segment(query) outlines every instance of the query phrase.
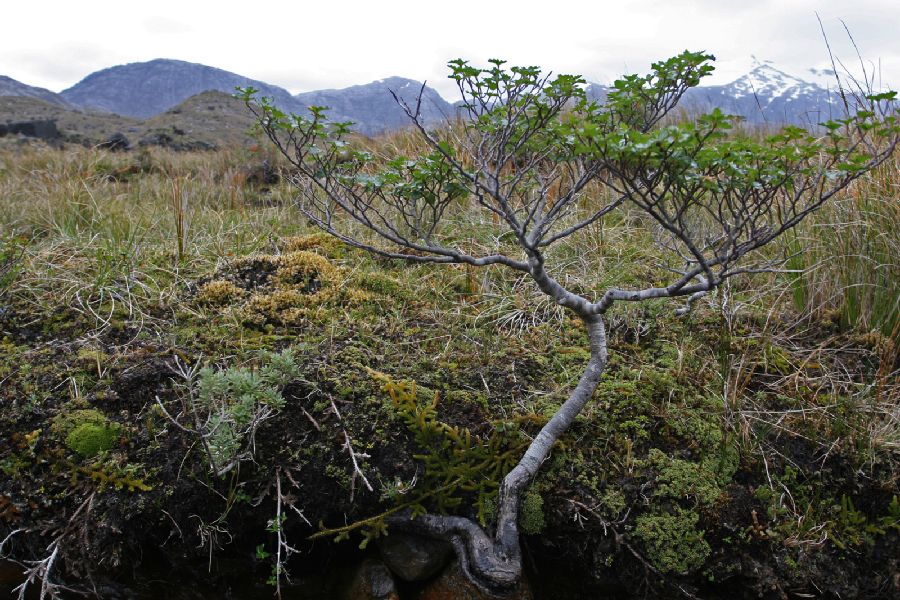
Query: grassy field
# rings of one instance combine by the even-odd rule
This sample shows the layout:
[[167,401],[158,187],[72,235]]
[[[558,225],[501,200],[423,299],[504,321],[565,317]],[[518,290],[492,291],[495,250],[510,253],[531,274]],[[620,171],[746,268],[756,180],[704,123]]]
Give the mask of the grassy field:
[[[109,574],[133,564],[144,548],[168,545],[159,558],[179,565],[245,559],[264,584],[288,535],[295,546],[319,528],[364,518],[412,501],[490,521],[497,481],[505,463],[563,401],[587,357],[583,332],[526,280],[502,268],[415,266],[374,258],[311,230],[294,206],[284,164],[258,148],[181,154],[156,148],[127,153],[32,145],[0,148],[0,433],[7,442],[0,450],[0,538],[21,529],[2,550],[17,560],[41,560],[54,542],[66,557],[50,577],[85,586],[93,563]],[[773,251],[786,256],[786,272],[737,278],[682,319],[665,301],[618,308],[610,314],[611,362],[592,403],[553,454],[526,497],[523,523],[538,597],[574,598],[581,589],[672,596],[815,594],[887,598],[897,591],[900,563],[900,349],[900,172],[892,160],[806,222]],[[641,215],[624,210],[588,228],[548,255],[551,270],[582,293],[662,282],[664,258]],[[503,247],[490,226],[461,210],[454,225],[470,247]],[[371,370],[418,384],[412,404],[393,402]],[[416,152],[412,137],[402,133],[362,143],[384,155]],[[332,546],[320,543],[293,556],[289,569],[302,573]],[[449,429],[476,441],[459,451],[441,432]],[[265,184],[263,160],[283,177]],[[606,192],[596,187],[583,200],[589,205]],[[209,431],[207,445],[190,432]]]

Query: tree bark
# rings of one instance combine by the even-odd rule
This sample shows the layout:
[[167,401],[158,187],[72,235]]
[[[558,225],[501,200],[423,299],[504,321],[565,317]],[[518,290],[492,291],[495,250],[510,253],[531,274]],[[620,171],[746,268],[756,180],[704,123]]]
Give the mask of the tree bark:
[[515,588],[521,578],[522,566],[518,521],[521,494],[530,481],[535,477],[554,444],[569,428],[595,391],[607,362],[607,342],[604,324],[601,315],[582,315],[588,334],[590,346],[590,358],[578,383],[562,406],[544,426],[529,446],[519,463],[506,475],[500,489],[496,529],[492,538],[472,520],[457,516],[424,515],[412,519],[407,515],[396,515],[388,519],[388,525],[399,529],[448,540],[453,545],[465,574],[474,582],[491,594],[501,595]]

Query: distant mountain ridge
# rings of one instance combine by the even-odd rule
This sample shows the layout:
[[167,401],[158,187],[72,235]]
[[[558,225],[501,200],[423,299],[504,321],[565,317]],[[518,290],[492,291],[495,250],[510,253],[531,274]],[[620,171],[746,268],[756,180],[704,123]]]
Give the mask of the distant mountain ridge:
[[[331,119],[352,121],[356,131],[369,136],[409,126],[409,118],[393,99],[392,90],[414,110],[418,93],[422,92],[421,115],[424,124],[433,125],[455,116],[458,109],[433,89],[411,79],[392,77],[346,88],[319,90],[292,95],[286,89],[240,75],[205,65],[170,59],[158,59],[112,67],[95,72],[59,94],[0,76],[0,96],[21,96],[40,99],[62,107],[104,112],[132,118],[147,119],[162,114],[197,94],[212,90],[231,94],[237,86],[258,88],[261,95],[272,97],[278,106],[288,112],[303,113],[312,105],[329,107]],[[769,63],[757,61],[747,74],[727,84],[696,87],[686,93],[680,107],[690,112],[707,111],[714,107],[744,117],[749,123],[777,125],[786,124],[812,125],[841,114],[838,95],[834,91],[830,72],[811,72],[814,82],[785,73]],[[591,82],[585,89],[590,97],[603,100],[610,89],[606,86]]]
[[33,98],[61,106],[71,106],[60,95],[46,89],[27,85],[9,77],[0,75],[0,96],[13,96]]
[[294,98],[303,110],[311,106],[326,106],[330,108],[329,118],[352,121],[358,125],[357,130],[366,135],[376,135],[383,132],[402,128],[410,124],[409,117],[393,98],[391,92],[396,93],[398,98],[404,101],[412,110],[416,109],[418,94],[422,91],[422,101],[420,107],[420,114],[423,124],[432,125],[448,119],[455,114],[456,109],[433,89],[413,80],[399,77],[391,77],[366,84],[340,89],[328,89],[297,94]]
[[274,98],[277,104],[287,109],[294,108],[294,99],[286,89],[220,69],[199,64],[169,59],[156,59],[151,61],[115,66],[92,73],[60,94],[70,104],[84,109],[99,110],[136,118],[148,118],[166,111],[194,95],[211,90],[233,93],[235,88],[251,86],[260,90],[260,94]]

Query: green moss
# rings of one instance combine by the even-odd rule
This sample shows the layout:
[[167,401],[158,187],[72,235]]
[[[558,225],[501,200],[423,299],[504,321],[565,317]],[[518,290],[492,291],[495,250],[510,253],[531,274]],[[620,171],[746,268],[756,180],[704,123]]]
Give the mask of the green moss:
[[792,363],[791,358],[787,351],[780,347],[775,345],[769,344],[764,349],[762,359],[762,364],[766,372],[776,373],[782,375],[786,375],[794,372],[795,370]]
[[109,423],[107,418],[101,411],[94,409],[78,409],[76,410],[65,410],[60,412],[53,420],[51,426],[51,432],[61,439],[65,439],[65,437],[75,429],[83,424],[92,424],[105,425]]
[[77,351],[76,359],[81,367],[96,369],[106,364],[109,360],[109,355],[101,349],[88,347],[83,347]]
[[618,488],[609,487],[604,493],[600,499],[600,503],[603,509],[604,514],[612,518],[616,518],[626,510],[627,506],[627,500],[622,490]]
[[543,532],[546,524],[543,508],[544,502],[542,497],[536,492],[530,491],[524,494],[522,501],[519,522],[522,532],[527,535],[537,535]]
[[110,422],[102,412],[94,409],[82,409],[63,412],[56,416],[51,425],[51,432],[71,450],[80,456],[86,458],[92,457],[102,452],[113,448],[121,434],[121,428],[118,424]]
[[704,464],[673,458],[666,455],[658,449],[650,449],[647,462],[657,470],[657,481],[655,495],[676,500],[683,499],[691,499],[695,505],[706,506],[714,504],[722,492],[716,473],[707,468]]
[[83,423],[70,432],[65,441],[67,447],[84,458],[88,458],[113,448],[119,436],[119,427],[114,425],[105,425],[94,423]]
[[696,529],[700,514],[677,507],[674,514],[651,513],[640,516],[636,521],[634,536],[640,540],[644,547],[648,559],[661,571],[665,573],[687,574],[699,569],[710,555],[711,549],[703,536],[703,532]]
[[355,273],[349,281],[351,286],[383,296],[407,299],[410,295],[401,282],[387,274],[376,272]]

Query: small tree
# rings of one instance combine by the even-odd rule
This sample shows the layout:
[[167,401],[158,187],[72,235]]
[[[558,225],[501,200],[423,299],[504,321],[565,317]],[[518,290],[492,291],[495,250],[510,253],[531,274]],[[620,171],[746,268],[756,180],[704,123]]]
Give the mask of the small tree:
[[[324,107],[311,107],[309,116],[286,115],[267,100],[253,101],[254,89],[242,90],[266,134],[295,168],[300,210],[318,227],[351,245],[385,257],[414,262],[505,266],[529,275],[540,290],[578,317],[587,331],[591,355],[578,383],[501,483],[495,530],[489,533],[467,518],[446,515],[392,516],[389,525],[450,540],[468,577],[493,593],[514,587],[522,574],[518,521],[520,496],[552,449],[591,398],[608,360],[604,315],[615,303],[681,297],[680,314],[689,310],[691,303],[738,274],[770,270],[776,265],[755,253],[811,214],[841,190],[891,156],[900,136],[893,93],[874,95],[856,94],[843,119],[822,123],[821,136],[793,126],[761,140],[729,132],[737,119],[718,110],[691,120],[663,121],[685,92],[713,70],[708,54],[687,52],[654,65],[649,76],[628,75],[616,83],[603,104],[588,100],[580,76],[542,74],[538,67],[506,67],[503,61],[491,60],[488,68],[477,68],[460,59],[448,63],[462,98],[463,117],[458,125],[429,130],[420,119],[421,91],[415,106],[395,98],[430,151],[421,156],[381,159],[346,142],[351,123],[329,121]],[[595,299],[579,295],[555,280],[544,260],[546,249],[626,205],[640,209],[657,226],[661,243],[679,264],[667,286],[638,289],[611,288]],[[516,252],[476,253],[448,225],[454,214],[479,210],[501,235],[514,238]],[[604,200],[583,197],[589,182],[602,182],[611,193]]]

